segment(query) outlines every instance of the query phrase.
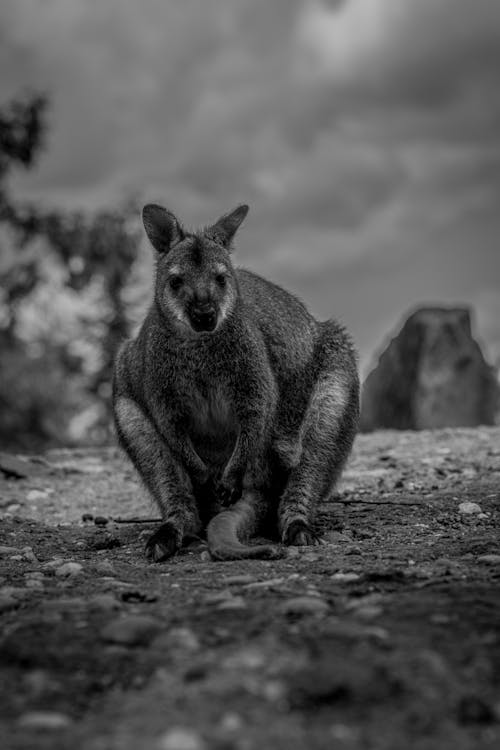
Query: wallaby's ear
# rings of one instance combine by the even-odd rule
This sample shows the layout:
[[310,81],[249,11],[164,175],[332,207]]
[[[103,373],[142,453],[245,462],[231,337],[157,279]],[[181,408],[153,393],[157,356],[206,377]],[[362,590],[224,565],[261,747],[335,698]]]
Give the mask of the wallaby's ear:
[[229,246],[233,237],[249,211],[248,205],[242,204],[229,213],[222,216],[218,220],[210,229],[210,231],[214,232],[225,247]]
[[156,204],[149,204],[143,207],[142,213],[143,223],[148,237],[154,248],[161,253],[168,252],[171,246],[183,238],[182,228],[174,215],[166,209]]

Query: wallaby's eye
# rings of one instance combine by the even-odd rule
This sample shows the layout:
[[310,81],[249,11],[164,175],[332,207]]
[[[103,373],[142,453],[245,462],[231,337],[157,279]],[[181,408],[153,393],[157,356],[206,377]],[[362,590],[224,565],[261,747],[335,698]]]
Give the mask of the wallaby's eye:
[[183,283],[182,277],[175,275],[170,278],[169,282],[170,288],[174,291],[175,291],[179,290]]
[[222,274],[217,274],[215,278],[217,284],[221,287],[225,287],[226,283],[226,277],[225,275],[221,273]]

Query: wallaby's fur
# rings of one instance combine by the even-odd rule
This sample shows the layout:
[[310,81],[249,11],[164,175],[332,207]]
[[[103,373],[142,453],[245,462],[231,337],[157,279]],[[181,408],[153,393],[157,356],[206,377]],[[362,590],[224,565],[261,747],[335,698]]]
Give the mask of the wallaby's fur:
[[315,506],[331,493],[350,451],[358,422],[359,386],[354,348],[344,329],[334,321],[317,322],[295,296],[249,271],[233,268],[230,256],[232,239],[249,208],[240,206],[209,228],[189,234],[171,213],[157,205],[147,205],[143,211],[144,226],[157,255],[155,298],[136,338],[125,342],[116,359],[113,400],[118,437],[160,509],[164,522],[147,544],[147,555],[157,562],[175,553],[187,537],[199,534],[205,525],[211,557],[222,559],[280,556],[282,548],[274,544],[248,545],[243,542],[258,532],[267,518],[275,521],[283,544],[305,545],[316,542],[313,526]]

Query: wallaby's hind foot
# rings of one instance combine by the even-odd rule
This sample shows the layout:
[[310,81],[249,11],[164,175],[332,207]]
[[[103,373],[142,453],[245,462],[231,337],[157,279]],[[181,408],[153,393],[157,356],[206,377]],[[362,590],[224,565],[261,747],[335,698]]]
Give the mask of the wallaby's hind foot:
[[320,542],[319,538],[315,532],[311,529],[307,523],[302,520],[294,520],[283,530],[282,540],[285,545],[290,546],[305,546],[318,545]]
[[180,549],[182,541],[181,535],[174,525],[170,522],[166,522],[159,527],[156,531],[149,539],[146,544],[146,557],[153,562],[161,562],[171,557]]

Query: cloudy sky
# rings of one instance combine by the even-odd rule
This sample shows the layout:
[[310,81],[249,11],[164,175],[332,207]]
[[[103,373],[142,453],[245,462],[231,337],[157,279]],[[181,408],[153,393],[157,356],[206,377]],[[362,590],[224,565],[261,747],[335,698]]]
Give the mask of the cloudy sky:
[[2,0],[0,11],[0,88],[3,100],[28,88],[47,90],[52,100],[50,135],[36,171],[16,180],[17,193],[50,204],[90,208],[115,204],[130,193],[165,203],[190,225],[207,222],[242,201],[252,206],[238,243],[239,262],[298,292],[319,317],[339,316],[351,330],[360,349],[364,371],[378,348],[408,310],[421,303],[469,303],[476,309],[476,329],[492,358],[500,357],[500,2],[489,0],[140,0]]

